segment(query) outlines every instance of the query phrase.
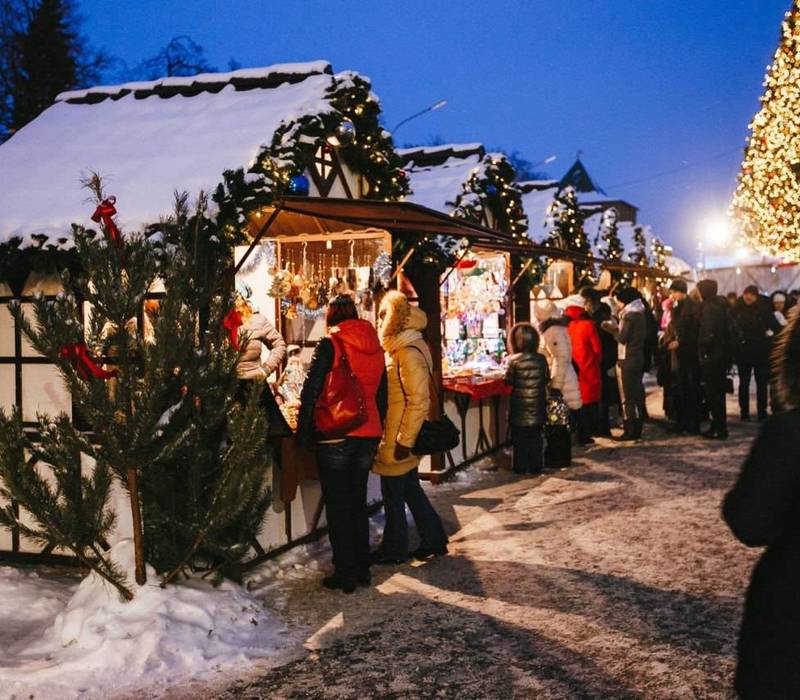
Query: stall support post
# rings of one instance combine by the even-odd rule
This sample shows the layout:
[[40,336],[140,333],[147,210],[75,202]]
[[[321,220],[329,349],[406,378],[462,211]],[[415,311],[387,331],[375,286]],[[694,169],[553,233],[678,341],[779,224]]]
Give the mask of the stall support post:
[[513,287],[510,291],[512,298],[512,312],[510,318],[510,323],[526,322],[530,322],[530,286],[524,274],[531,265],[533,260],[523,263],[520,255],[511,255],[511,278]]
[[[442,402],[442,351],[441,310],[439,276],[437,268],[432,265],[424,265],[419,268],[420,272],[413,277],[411,281],[417,291],[419,308],[425,312],[428,318],[428,323],[424,333],[424,337],[430,347],[433,361],[433,382],[437,390],[436,395],[431,395],[431,416],[440,417],[444,408]],[[435,472],[442,472],[444,464],[444,455],[439,453],[431,455],[431,483],[439,483],[441,476]]]

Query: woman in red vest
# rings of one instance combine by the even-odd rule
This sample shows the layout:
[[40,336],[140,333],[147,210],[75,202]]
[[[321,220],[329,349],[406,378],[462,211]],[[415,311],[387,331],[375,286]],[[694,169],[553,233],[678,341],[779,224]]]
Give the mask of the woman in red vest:
[[358,585],[370,586],[369,524],[367,510],[367,484],[370,471],[382,434],[387,405],[387,383],[384,356],[375,328],[367,321],[359,319],[353,299],[350,295],[339,295],[329,303],[326,318],[329,335],[336,336],[362,389],[366,405],[367,420],[343,438],[332,440],[318,434],[314,425],[314,408],[321,393],[327,376],[334,364],[336,349],[330,338],[323,338],[316,346],[302,391],[298,418],[297,441],[315,446],[333,556],[334,573],[322,580],[325,587],[352,593]]
[[578,441],[582,444],[590,444],[594,442],[591,436],[596,432],[599,404],[602,392],[601,373],[602,347],[596,325],[586,312],[583,305],[583,299],[579,298],[579,302],[566,306],[565,315],[569,320],[568,331],[571,339],[573,364],[577,370],[582,403],[578,420]]

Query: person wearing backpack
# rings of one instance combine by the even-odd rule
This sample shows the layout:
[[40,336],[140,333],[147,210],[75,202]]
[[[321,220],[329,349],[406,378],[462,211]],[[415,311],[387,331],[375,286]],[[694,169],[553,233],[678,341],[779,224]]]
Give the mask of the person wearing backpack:
[[[326,314],[328,337],[321,339],[315,349],[302,390],[296,438],[300,444],[312,445],[315,449],[327,519],[329,538],[333,553],[334,573],[322,579],[323,586],[352,594],[357,585],[370,586],[369,525],[367,507],[367,485],[369,474],[383,431],[383,424],[387,411],[387,378],[382,349],[375,329],[368,321],[359,319],[353,298],[349,295],[339,295],[330,301]],[[326,432],[321,432],[319,407],[326,402],[325,391],[332,391],[330,376],[341,363],[347,363],[352,374],[349,378],[351,396],[358,396],[362,415],[349,421],[356,425],[342,432],[328,426],[334,416],[326,415]]]
[[550,380],[547,360],[538,351],[540,339],[538,333],[530,323],[518,323],[512,329],[510,335],[510,343],[512,354],[509,358],[505,381],[512,388],[509,410],[509,420],[513,450],[512,470],[519,474],[540,474],[543,467],[543,426],[546,420],[547,386]]
[[711,422],[710,428],[701,434],[706,438],[724,440],[728,438],[726,403],[727,370],[732,362],[734,325],[729,313],[727,299],[718,296],[718,285],[715,279],[705,279],[697,283],[697,288],[702,299],[698,337],[698,354],[701,374],[707,406],[710,414]]
[[418,471],[420,457],[411,451],[430,411],[430,377],[433,363],[429,349],[421,334],[427,325],[426,313],[410,303],[402,292],[389,290],[381,301],[378,314],[378,335],[385,354],[388,385],[388,409],[384,431],[373,465],[373,471],[381,476],[381,488],[386,519],[381,547],[373,554],[373,562],[381,564],[401,563],[409,557],[409,548],[406,506],[411,510],[420,538],[420,546],[410,554],[413,558],[422,560],[447,553],[448,539],[440,518],[421,487]]

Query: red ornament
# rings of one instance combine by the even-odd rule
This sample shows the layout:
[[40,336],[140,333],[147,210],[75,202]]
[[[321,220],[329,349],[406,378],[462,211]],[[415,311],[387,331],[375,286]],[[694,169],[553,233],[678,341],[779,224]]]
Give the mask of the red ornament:
[[233,348],[238,351],[240,349],[239,336],[238,338],[239,329],[243,322],[241,314],[238,310],[233,309],[227,313],[223,320],[223,328],[228,331],[230,342]]
[[107,379],[118,376],[118,370],[105,370],[98,366],[89,354],[85,343],[70,343],[62,347],[59,351],[59,356],[64,359],[68,360],[73,367],[82,379],[89,379],[90,374],[98,378]]

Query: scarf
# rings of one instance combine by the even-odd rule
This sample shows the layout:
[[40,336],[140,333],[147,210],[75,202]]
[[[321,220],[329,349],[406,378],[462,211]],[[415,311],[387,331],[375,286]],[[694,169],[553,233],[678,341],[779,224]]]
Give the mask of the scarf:
[[406,329],[396,335],[382,338],[382,346],[385,352],[392,354],[402,347],[407,346],[423,338],[422,334],[419,330],[413,329]]
[[645,309],[644,305],[641,299],[636,299],[624,307],[620,313],[620,318],[624,318],[626,316],[630,313],[644,313]]

